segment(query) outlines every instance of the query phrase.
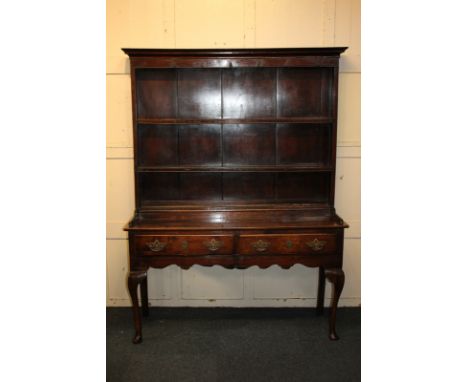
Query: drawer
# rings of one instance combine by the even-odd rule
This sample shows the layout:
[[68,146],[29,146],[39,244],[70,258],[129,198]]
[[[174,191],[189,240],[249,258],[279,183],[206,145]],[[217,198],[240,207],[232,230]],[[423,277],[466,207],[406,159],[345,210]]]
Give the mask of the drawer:
[[184,256],[197,255],[224,254],[233,254],[233,237],[230,235],[137,235],[135,238],[136,249],[140,254],[152,256],[157,255],[186,255]]
[[331,253],[337,250],[337,236],[334,234],[321,234],[280,234],[248,235],[241,235],[239,240],[238,253],[242,255],[263,254],[275,254],[282,255],[286,254],[299,255],[304,255],[318,253]]

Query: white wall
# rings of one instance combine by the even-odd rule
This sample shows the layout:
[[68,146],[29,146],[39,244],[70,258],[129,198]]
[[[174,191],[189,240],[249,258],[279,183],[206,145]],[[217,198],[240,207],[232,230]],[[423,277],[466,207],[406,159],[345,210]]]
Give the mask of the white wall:
[[[360,1],[354,0],[107,0],[107,306],[130,306],[126,283],[128,264],[127,235],[121,229],[131,217],[134,209],[132,134],[129,64],[127,57],[121,52],[120,47],[179,48],[349,46],[342,57],[339,90],[338,136],[336,194],[336,210],[351,226],[345,233],[344,256],[345,285],[340,306],[358,306],[360,302]],[[255,267],[244,270],[229,270],[219,267],[205,267],[195,266],[188,270],[181,270],[175,266],[150,270],[148,279],[150,304],[154,306],[269,306],[273,307],[314,306],[318,271],[297,265],[286,271],[275,266],[264,270]]]

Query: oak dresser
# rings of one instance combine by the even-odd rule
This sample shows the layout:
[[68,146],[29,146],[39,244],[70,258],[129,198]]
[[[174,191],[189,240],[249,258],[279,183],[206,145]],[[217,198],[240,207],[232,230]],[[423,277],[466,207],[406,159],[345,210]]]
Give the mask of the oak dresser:
[[[343,234],[347,225],[334,211],[339,56],[346,48],[324,48],[240,49],[123,49],[130,59],[133,119],[135,197],[136,209],[133,217],[126,227],[129,239],[130,267],[128,286],[132,301],[135,329],[134,344],[142,341],[141,313],[148,315],[147,270],[151,267],[160,268],[175,264],[186,269],[196,264],[204,266],[220,265],[227,268],[268,267],[274,264],[286,269],[296,264],[319,268],[317,313],[323,313],[325,282],[328,278],[333,287],[329,324],[329,338],[338,339],[335,329],[337,305],[344,284],[343,261]],[[136,290],[140,286],[141,311]]]

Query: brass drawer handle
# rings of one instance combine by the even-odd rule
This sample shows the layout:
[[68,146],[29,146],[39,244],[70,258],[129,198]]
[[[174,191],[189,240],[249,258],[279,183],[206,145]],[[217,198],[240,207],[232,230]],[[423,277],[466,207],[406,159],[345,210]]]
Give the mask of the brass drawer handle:
[[267,250],[267,249],[270,245],[270,243],[266,241],[260,239],[252,243],[251,244],[253,248],[259,252],[263,252]]
[[208,249],[209,250],[213,252],[216,251],[223,246],[223,245],[222,241],[217,240],[213,238],[211,240],[204,242],[204,244]]
[[151,242],[147,243],[147,245],[150,249],[150,250],[154,252],[158,252],[162,250],[166,247],[166,243],[161,242],[157,239],[155,239],[154,242]]
[[306,245],[315,251],[318,251],[323,249],[326,243],[326,241],[322,241],[315,238],[314,240],[306,242]]

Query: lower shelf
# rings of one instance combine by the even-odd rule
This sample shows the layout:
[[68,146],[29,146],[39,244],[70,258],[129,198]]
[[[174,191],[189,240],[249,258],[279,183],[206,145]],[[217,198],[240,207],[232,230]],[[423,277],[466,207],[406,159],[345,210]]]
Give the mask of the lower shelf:
[[136,173],[139,195],[137,202],[139,208],[149,206],[155,203],[167,203],[180,202],[187,203],[191,201],[204,201],[208,203],[261,201],[266,202],[299,202],[306,201],[310,203],[326,203],[331,204],[331,187],[334,176],[333,172],[328,171],[324,172],[140,172]]

